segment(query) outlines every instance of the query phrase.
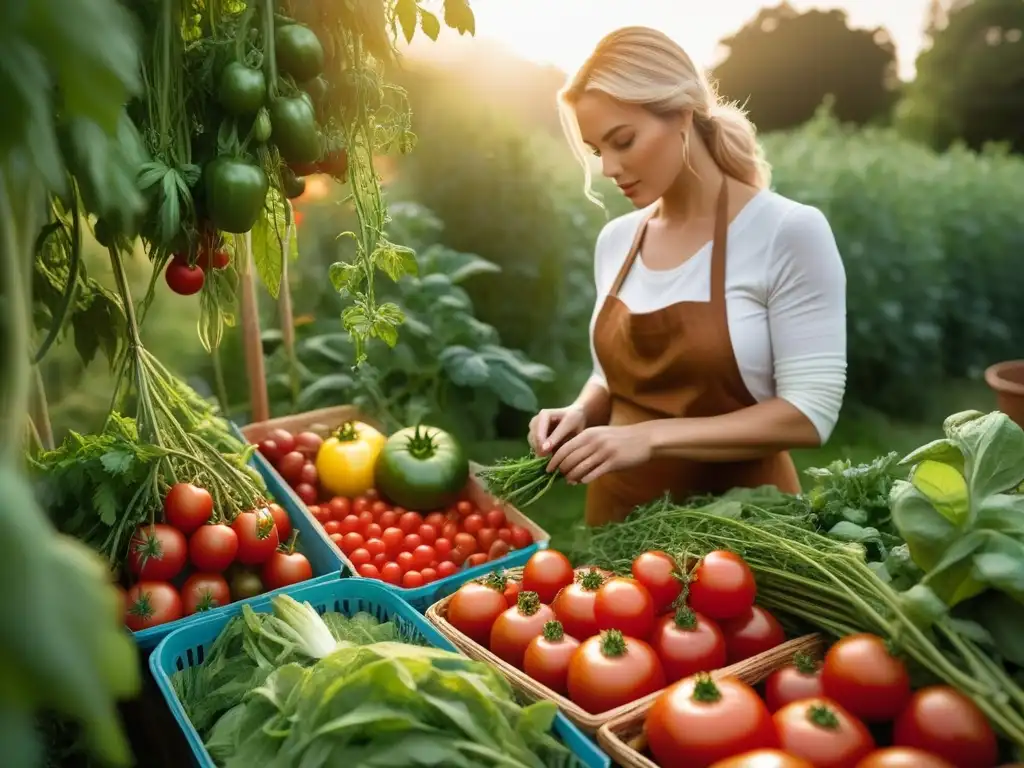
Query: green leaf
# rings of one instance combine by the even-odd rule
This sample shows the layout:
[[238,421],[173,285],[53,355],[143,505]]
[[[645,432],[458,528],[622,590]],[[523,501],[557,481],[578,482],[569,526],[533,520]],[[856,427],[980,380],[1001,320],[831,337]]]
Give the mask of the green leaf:
[[398,20],[407,43],[411,43],[415,33],[418,9],[416,4],[416,0],[397,0],[394,7],[395,16]]
[[963,473],[964,456],[958,444],[949,438],[940,438],[916,449],[899,461],[901,465],[912,466],[926,460],[930,460],[951,465]]
[[419,8],[420,24],[422,30],[432,41],[436,41],[440,33],[440,22],[437,16],[421,7]]
[[971,502],[967,482],[964,477],[955,467],[932,460],[926,460],[917,465],[911,474],[910,481],[948,521],[959,528],[969,519]]
[[496,366],[491,368],[490,387],[505,404],[524,412],[532,412],[538,409],[537,397],[529,385],[512,370],[504,366]]
[[346,402],[355,388],[355,382],[350,375],[342,373],[334,373],[319,377],[314,383],[302,389],[299,395],[297,406],[303,410],[312,410],[318,407]]
[[104,468],[110,473],[121,475],[126,474],[132,467],[134,463],[134,455],[126,451],[118,450],[114,450],[102,455],[100,460]]
[[948,611],[947,604],[927,586],[919,584],[898,595],[898,601],[901,608],[919,628],[926,630],[945,616]]
[[251,232],[252,253],[253,261],[259,278],[270,294],[275,300],[279,296],[283,271],[283,256],[281,244],[272,215],[264,210]]
[[893,523],[908,546],[913,561],[926,571],[931,570],[941,559],[945,550],[959,536],[959,528],[950,522],[948,518],[935,509],[930,500],[909,482],[900,480],[895,482],[890,495],[890,500]]
[[461,34],[466,34],[475,35],[475,17],[469,4],[468,0],[445,0],[444,5],[444,17],[446,25],[456,30]]
[[358,264],[349,262],[335,262],[330,265],[329,270],[329,278],[335,290],[340,293],[353,293],[358,290],[364,278],[364,273]]
[[972,499],[980,500],[990,495],[1014,489],[1024,481],[1024,430],[1002,412],[995,411],[986,415],[963,422],[954,427],[952,439],[958,444],[967,459],[965,473],[968,479]]
[[391,280],[396,281],[404,275],[416,275],[418,268],[415,252],[410,249],[384,241],[380,243],[373,256],[373,261],[376,266],[386,273]]
[[101,484],[96,486],[93,498],[93,505],[99,513],[101,521],[107,526],[113,526],[118,520],[121,510],[117,494],[113,487],[108,484]]

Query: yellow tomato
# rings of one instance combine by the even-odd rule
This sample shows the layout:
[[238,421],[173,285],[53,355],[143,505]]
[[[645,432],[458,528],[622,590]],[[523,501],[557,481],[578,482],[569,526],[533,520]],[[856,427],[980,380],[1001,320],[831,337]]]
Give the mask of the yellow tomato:
[[378,456],[386,441],[384,435],[365,423],[354,421],[345,423],[324,442],[317,453],[316,466],[320,482],[324,489],[334,496],[354,497],[365,493],[373,487],[375,466]]

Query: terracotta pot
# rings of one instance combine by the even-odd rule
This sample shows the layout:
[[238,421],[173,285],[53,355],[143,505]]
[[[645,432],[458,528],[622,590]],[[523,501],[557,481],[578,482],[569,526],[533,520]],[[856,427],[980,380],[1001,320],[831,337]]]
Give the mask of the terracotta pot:
[[998,363],[989,367],[985,372],[985,379],[990,388],[997,394],[997,408],[1018,424],[1024,427],[1024,360],[1017,360]]

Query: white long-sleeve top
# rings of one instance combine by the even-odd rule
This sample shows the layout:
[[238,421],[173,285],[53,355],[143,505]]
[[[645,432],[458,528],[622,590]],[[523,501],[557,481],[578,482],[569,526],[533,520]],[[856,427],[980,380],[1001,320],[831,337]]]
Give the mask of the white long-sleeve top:
[[[808,417],[825,443],[838,420],[846,383],[846,281],[844,267],[829,223],[819,209],[795,202],[770,190],[762,190],[741,209],[729,225],[725,292],[729,333],[742,377],[752,396],[759,402],[775,397],[785,399]],[[619,298],[634,314],[654,311],[681,301],[710,301],[711,242],[678,267],[666,270],[650,270],[638,255],[619,292]],[[648,209],[630,212],[609,222],[599,234],[595,251],[596,305],[589,329],[594,364],[593,381],[608,386],[593,346],[594,323]]]

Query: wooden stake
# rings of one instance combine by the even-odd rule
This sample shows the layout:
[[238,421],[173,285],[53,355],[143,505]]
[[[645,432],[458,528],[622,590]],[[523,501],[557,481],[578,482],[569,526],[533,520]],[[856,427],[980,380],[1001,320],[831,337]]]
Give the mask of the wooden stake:
[[270,418],[269,404],[254,272],[251,261],[251,233],[247,233],[243,236],[235,238],[235,251],[238,264],[241,284],[241,320],[246,370],[250,385],[251,422],[261,422]]

